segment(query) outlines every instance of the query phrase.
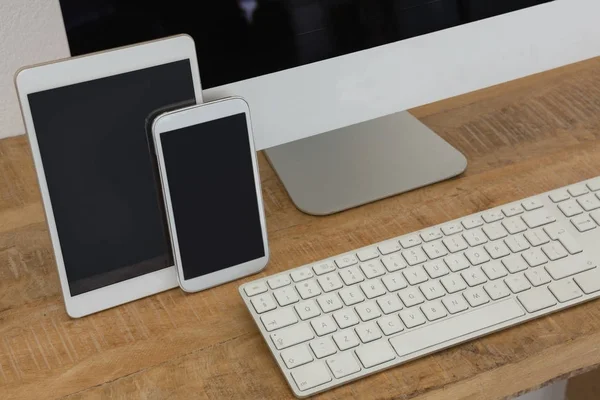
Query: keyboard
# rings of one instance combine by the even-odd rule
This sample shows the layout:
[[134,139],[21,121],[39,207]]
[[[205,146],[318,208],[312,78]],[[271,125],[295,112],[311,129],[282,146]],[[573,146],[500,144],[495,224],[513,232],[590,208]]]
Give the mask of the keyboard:
[[592,179],[435,226],[241,285],[239,291],[249,311],[294,394],[303,398],[481,336],[596,298],[600,295],[600,249],[600,177]]

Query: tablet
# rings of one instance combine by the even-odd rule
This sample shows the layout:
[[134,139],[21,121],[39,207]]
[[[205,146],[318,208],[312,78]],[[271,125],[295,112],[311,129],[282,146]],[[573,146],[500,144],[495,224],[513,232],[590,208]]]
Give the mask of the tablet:
[[174,104],[202,103],[201,88],[194,42],[188,35],[181,35],[164,39],[25,68],[18,71],[15,80],[38,179],[67,312],[72,317],[79,317],[178,286],[177,281],[152,151],[146,131],[146,119],[154,112]]

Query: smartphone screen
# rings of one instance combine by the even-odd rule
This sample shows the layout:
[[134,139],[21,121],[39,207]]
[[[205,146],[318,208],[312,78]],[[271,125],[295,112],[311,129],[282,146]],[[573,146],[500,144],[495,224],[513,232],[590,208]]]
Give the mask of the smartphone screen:
[[165,170],[168,182],[184,278],[188,280],[263,257],[265,254],[250,146],[246,115],[241,113],[160,134]]

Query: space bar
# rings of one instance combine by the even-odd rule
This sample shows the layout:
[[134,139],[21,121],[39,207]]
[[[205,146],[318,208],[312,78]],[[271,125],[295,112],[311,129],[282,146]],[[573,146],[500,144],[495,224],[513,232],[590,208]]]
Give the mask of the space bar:
[[524,315],[525,313],[513,298],[508,300],[497,303],[463,314],[443,320],[439,322],[419,329],[413,330],[390,339],[391,344],[400,357],[429,348],[474,332],[479,331]]

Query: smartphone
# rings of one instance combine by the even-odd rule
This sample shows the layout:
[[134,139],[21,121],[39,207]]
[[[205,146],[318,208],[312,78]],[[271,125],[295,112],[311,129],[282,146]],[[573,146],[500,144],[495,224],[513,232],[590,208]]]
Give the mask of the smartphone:
[[268,264],[269,254],[266,226],[260,182],[248,104],[243,99],[235,97],[188,107],[164,113],[155,118],[151,126],[174,259],[180,286],[185,292],[195,292],[219,285],[261,271]]

